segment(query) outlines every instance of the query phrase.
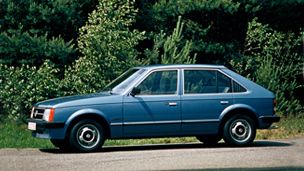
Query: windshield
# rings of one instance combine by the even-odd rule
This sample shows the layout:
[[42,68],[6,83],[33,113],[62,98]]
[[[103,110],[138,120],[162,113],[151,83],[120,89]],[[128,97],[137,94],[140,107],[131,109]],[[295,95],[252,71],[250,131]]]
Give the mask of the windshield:
[[129,85],[145,71],[145,69],[140,69],[132,68],[134,69],[130,69],[125,72],[110,83],[102,90],[105,91],[111,91],[111,93],[115,94],[119,94],[123,92]]

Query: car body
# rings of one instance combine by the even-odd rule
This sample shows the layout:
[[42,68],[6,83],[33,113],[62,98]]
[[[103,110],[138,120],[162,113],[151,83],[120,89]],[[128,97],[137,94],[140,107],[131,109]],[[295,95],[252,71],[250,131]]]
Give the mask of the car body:
[[243,146],[248,145],[253,142],[257,129],[265,129],[270,127],[273,122],[278,122],[280,118],[275,115],[275,98],[273,93],[223,66],[215,65],[196,65],[161,65],[138,67],[133,68],[127,71],[107,86],[104,91],[92,94],[65,97],[43,101],[34,105],[32,110],[31,117],[28,122],[28,126],[34,137],[43,138],[49,138],[54,145],[62,149],[71,148],[75,150],[86,152],[95,151],[101,147],[106,139],[119,139],[153,137],[195,136],[201,141],[207,144],[217,143],[220,139],[224,138],[225,142],[232,145]]

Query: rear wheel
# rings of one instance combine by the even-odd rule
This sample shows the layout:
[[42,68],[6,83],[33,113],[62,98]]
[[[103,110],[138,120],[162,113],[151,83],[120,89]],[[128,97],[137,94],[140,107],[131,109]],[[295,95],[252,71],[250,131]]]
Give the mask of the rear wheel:
[[104,132],[102,126],[94,120],[89,119],[85,119],[77,123],[72,127],[69,140],[70,143],[72,148],[77,151],[84,152],[91,152],[99,150],[102,146],[105,140]]
[[250,117],[241,115],[236,115],[228,119],[228,120],[225,124],[223,130],[223,137],[226,143],[227,143],[234,146],[246,146],[251,144],[255,138],[256,134],[256,127],[254,122]]
[[222,138],[218,135],[207,135],[203,136],[196,136],[197,139],[204,144],[209,146],[216,145]]

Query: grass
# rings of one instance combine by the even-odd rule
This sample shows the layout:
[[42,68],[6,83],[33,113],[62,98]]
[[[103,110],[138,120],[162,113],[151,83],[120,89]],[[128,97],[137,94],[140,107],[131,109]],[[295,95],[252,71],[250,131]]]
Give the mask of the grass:
[[[50,141],[46,139],[41,139],[31,137],[31,132],[27,128],[27,124],[18,124],[15,122],[6,119],[0,122],[0,148],[54,148]],[[304,136],[304,115],[300,115],[303,117],[292,117],[282,118],[280,122],[273,125],[278,126],[278,129],[266,130],[258,130],[257,137],[256,139],[280,139],[291,138],[295,137]],[[115,140],[108,140],[105,142],[105,146],[126,145],[156,144],[180,143],[193,142],[197,142],[196,137],[182,137],[180,138],[161,138],[139,139]]]
[[302,114],[296,117],[294,115],[293,117],[281,118],[280,122],[276,123],[275,123],[272,125],[277,127],[277,129],[259,130],[258,129],[257,135],[257,139],[281,139],[292,138],[302,136],[304,136],[304,115]]
[[32,131],[27,130],[27,125],[25,124],[19,124],[10,120],[6,119],[5,119],[0,122],[0,148],[52,148],[54,147],[49,140],[45,139],[40,139],[32,137],[31,132]]

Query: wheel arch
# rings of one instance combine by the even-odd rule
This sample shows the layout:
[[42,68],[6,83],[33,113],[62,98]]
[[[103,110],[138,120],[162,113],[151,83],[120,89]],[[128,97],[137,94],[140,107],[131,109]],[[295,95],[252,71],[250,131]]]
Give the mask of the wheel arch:
[[93,109],[83,109],[72,114],[68,119],[66,123],[65,136],[66,139],[69,135],[70,131],[75,124],[84,119],[91,119],[97,121],[101,125],[104,130],[105,134],[105,137],[108,138],[110,137],[110,125],[107,119],[103,113],[97,110]]
[[251,118],[256,126],[259,127],[259,125],[258,116],[256,112],[252,107],[245,105],[234,105],[227,108],[221,113],[220,118],[219,130],[222,135],[222,130],[224,126],[224,125],[228,120],[229,119],[233,116],[237,114],[243,115],[248,117]]

